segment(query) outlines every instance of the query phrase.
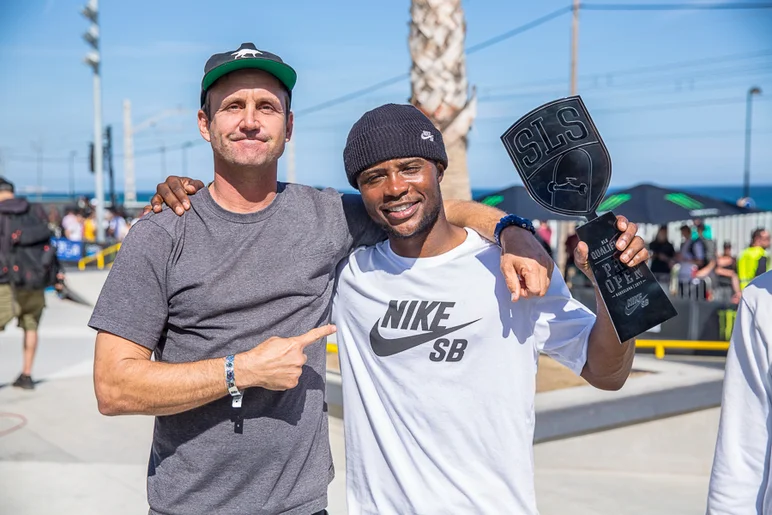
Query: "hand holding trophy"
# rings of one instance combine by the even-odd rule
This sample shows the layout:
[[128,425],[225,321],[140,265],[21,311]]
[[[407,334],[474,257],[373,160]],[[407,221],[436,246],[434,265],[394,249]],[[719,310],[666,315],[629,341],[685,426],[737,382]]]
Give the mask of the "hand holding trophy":
[[611,211],[600,216],[595,212],[603,199],[611,179],[611,161],[607,150],[580,96],[572,96],[542,105],[524,116],[509,128],[501,137],[503,143],[530,195],[535,201],[550,211],[564,215],[585,217],[588,221],[577,228],[577,235],[589,246],[589,259],[592,271],[621,343],[626,341],[678,315],[675,308],[645,263],[629,267],[619,260],[616,241],[620,234],[616,227],[616,217]]

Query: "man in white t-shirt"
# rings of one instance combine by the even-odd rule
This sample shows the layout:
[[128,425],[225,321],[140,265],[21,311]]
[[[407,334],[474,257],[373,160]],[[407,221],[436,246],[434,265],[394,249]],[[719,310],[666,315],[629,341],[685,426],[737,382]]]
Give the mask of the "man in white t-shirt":
[[772,514],[772,470],[770,466],[772,418],[772,326],[769,313],[772,306],[772,270],[756,278],[743,291],[737,312],[726,362],[720,422],[709,490],[707,515]]
[[[355,514],[536,514],[532,446],[534,426],[535,377],[539,352],[548,354],[600,389],[620,389],[629,374],[634,356],[634,341],[620,343],[596,288],[598,316],[572,298],[559,271],[554,272],[546,296],[512,302],[499,266],[500,250],[471,230],[450,225],[443,210],[440,184],[447,159],[441,133],[413,106],[388,104],[367,113],[352,127],[343,156],[349,183],[360,191],[369,215],[388,232],[388,241],[358,249],[340,265],[332,318],[338,330],[345,414],[348,510]],[[648,254],[635,225],[618,216],[622,261],[631,266],[647,260]],[[586,244],[580,242],[575,255],[577,265],[589,275]]]

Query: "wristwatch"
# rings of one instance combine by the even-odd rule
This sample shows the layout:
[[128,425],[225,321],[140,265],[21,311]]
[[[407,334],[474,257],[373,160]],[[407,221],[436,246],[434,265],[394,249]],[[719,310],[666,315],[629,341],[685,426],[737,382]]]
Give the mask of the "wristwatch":
[[517,216],[513,214],[508,214],[501,218],[497,224],[494,233],[495,241],[497,245],[501,246],[500,236],[503,229],[510,226],[514,225],[527,230],[534,234],[535,234],[535,229],[531,220]]

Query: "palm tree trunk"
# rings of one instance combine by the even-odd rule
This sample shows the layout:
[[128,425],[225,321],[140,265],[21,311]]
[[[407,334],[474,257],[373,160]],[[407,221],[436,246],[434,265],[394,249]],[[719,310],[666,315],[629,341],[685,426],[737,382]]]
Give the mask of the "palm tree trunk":
[[411,70],[411,103],[423,111],[433,122],[443,134],[449,161],[449,165],[442,183],[442,190],[444,198],[471,199],[471,193],[467,162],[468,135],[476,113],[476,97],[473,89],[470,97],[466,74],[464,45],[466,28],[461,0],[412,0],[409,45],[413,63]]

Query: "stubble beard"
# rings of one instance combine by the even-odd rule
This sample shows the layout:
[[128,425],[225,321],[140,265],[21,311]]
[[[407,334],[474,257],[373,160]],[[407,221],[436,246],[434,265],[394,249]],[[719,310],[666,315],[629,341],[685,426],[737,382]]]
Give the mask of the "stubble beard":
[[429,233],[436,223],[439,217],[442,207],[440,202],[436,202],[426,214],[422,217],[415,230],[408,234],[399,232],[397,228],[384,221],[381,221],[377,224],[382,227],[389,237],[392,237],[396,239],[405,240],[423,236]]

